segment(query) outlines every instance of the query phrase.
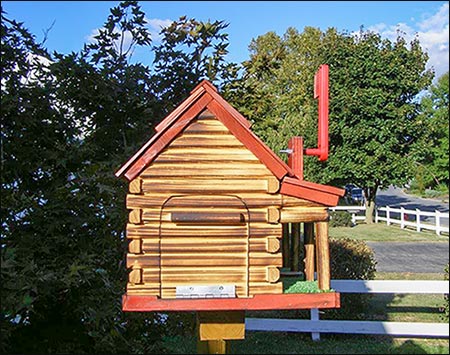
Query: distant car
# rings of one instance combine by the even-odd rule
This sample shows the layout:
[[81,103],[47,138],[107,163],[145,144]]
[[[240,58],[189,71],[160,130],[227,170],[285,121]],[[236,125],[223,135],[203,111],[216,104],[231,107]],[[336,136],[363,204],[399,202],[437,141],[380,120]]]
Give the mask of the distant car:
[[354,188],[357,188],[357,186],[352,184],[348,184],[344,186],[345,192],[345,194],[346,196],[351,194],[351,190]]
[[365,203],[365,199],[364,194],[362,188],[360,188],[352,184],[349,184],[345,186],[345,199],[348,204],[357,205],[362,205]]

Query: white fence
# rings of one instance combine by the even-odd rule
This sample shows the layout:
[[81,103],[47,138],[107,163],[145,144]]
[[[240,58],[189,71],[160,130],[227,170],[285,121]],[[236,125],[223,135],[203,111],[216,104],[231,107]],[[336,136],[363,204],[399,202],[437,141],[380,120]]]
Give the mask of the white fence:
[[[396,336],[397,337],[440,338],[449,338],[449,328],[448,323],[398,322],[364,321],[332,320],[319,320],[319,311],[316,309],[311,309],[311,320],[305,319],[279,319],[257,318],[246,318],[245,321],[246,330],[253,331],[311,332],[313,340],[320,340],[320,333],[372,334]],[[400,294],[404,293],[429,294],[449,294],[449,281],[397,280],[377,280],[373,281],[359,280],[331,280],[331,287],[338,292],[343,293],[385,293]]]
[[[436,235],[441,235],[443,233],[449,234],[449,228],[448,223],[449,217],[449,213],[444,213],[437,210],[434,212],[428,212],[417,209],[413,210],[408,210],[402,207],[400,208],[387,207],[377,207],[375,210],[375,222],[377,223],[385,221],[387,225],[396,224],[400,225],[401,228],[412,227],[419,232],[426,229],[435,231]],[[358,220],[365,220],[365,206],[338,206],[330,208],[330,211],[346,211],[352,215],[352,223],[356,224]],[[434,220],[434,224],[428,223],[421,217],[432,217]],[[442,224],[443,219],[447,219],[447,225]]]
[[364,221],[365,219],[365,213],[366,207],[364,206],[337,206],[335,207],[330,207],[329,210],[332,211],[345,211],[351,214],[352,222],[353,226],[354,225],[356,224],[358,220],[360,220]]

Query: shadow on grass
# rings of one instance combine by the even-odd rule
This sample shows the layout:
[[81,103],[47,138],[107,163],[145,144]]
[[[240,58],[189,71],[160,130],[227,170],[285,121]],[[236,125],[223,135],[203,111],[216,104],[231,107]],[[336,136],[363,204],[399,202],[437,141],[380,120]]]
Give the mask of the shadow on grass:
[[[229,354],[449,354],[448,339],[395,339],[389,336],[354,335],[342,334],[321,334],[321,341],[312,341],[310,333],[270,332],[247,331],[244,340],[235,340],[231,341]],[[196,354],[196,338],[193,334],[167,339],[165,345],[168,354]]]

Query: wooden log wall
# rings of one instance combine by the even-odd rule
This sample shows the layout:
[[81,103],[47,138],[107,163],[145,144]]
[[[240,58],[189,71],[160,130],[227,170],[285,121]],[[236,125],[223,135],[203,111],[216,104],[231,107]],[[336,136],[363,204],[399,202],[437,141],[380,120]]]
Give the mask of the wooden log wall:
[[280,248],[281,229],[280,216],[281,197],[278,193],[279,182],[264,165],[215,118],[207,113],[197,119],[163,151],[149,167],[130,183],[130,193],[127,197],[127,206],[130,210],[127,236],[130,240],[127,266],[131,269],[127,291],[131,294],[147,294],[170,298],[175,297],[176,285],[201,285],[234,284],[238,297],[246,297],[259,293],[282,293],[282,286],[279,280],[279,268],[282,262]]
[[130,270],[127,292],[131,294],[155,295],[164,298],[175,298],[176,286],[235,284],[237,297],[250,297],[256,294],[273,293],[282,293],[282,285],[279,279],[283,262],[280,241],[282,237],[282,223],[322,221],[327,217],[324,207],[308,201],[282,195],[278,193],[280,186],[278,179],[219,121],[206,111],[190,124],[137,178],[130,182],[127,206],[130,211],[127,232],[129,247],[127,266]]

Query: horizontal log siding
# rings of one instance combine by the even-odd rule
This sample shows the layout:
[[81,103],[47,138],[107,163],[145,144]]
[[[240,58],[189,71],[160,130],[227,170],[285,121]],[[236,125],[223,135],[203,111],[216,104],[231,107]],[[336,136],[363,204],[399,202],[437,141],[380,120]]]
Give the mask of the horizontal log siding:
[[[161,296],[165,298],[175,298],[176,285],[199,284],[235,284],[238,297],[244,297],[266,293],[282,293],[282,284],[278,280],[282,259],[279,247],[282,229],[278,216],[284,197],[277,193],[280,184],[270,171],[219,121],[207,115],[195,121],[170,144],[130,185],[130,192],[127,196],[127,206],[130,210],[130,222],[127,226],[127,236],[130,240],[127,267],[137,270],[127,288],[128,294]],[[181,214],[189,212],[222,214],[237,213],[244,215],[244,222],[230,225],[218,218],[218,222],[199,225],[192,223],[174,223],[172,214]],[[289,198],[289,203],[296,206],[314,206],[312,202]],[[182,198],[175,197],[167,203],[169,197],[183,194]]]

